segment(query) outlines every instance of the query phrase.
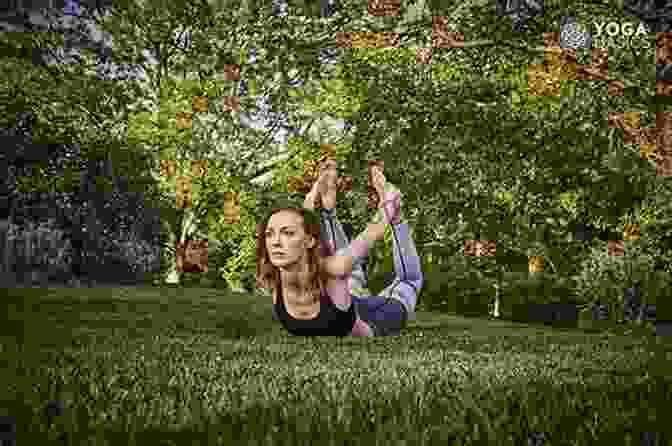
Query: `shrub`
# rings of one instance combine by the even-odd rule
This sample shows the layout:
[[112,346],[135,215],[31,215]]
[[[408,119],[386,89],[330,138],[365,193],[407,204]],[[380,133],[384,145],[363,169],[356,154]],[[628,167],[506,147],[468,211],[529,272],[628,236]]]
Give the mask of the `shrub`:
[[256,287],[256,280],[250,279],[250,271],[256,271],[256,239],[252,237],[247,237],[241,241],[237,255],[230,255],[223,266],[218,269],[219,276],[226,280],[230,288],[236,290],[242,289],[251,290]]
[[152,246],[148,241],[140,239],[138,235],[132,231],[127,231],[123,229],[115,233],[104,232],[99,241],[103,257],[97,259],[102,268],[106,269],[110,268],[109,272],[115,271],[111,276],[112,280],[140,280],[146,275],[156,271],[158,267],[160,253],[157,246]]
[[10,224],[4,236],[4,242],[8,250],[8,258],[12,265],[4,265],[5,272],[20,273],[36,271],[45,273],[49,278],[69,271],[72,259],[72,247],[64,232],[54,227],[54,220],[43,222],[28,222],[23,226]]
[[483,281],[475,270],[469,268],[461,253],[450,260],[440,265],[434,265],[427,271],[423,271],[424,283],[419,299],[425,307],[440,311],[473,316],[478,315],[485,316],[494,296],[494,288]]
[[574,278],[574,292],[584,301],[590,304],[601,304],[609,306],[611,315],[617,317],[622,314],[624,290],[628,288],[637,288],[641,290],[642,303],[654,304],[662,297],[665,290],[665,284],[669,284],[671,277],[667,272],[654,270],[656,260],[650,244],[643,238],[639,240],[625,242],[625,254],[621,256],[609,256],[604,243],[597,243],[591,249],[586,257],[580,264],[580,271]]

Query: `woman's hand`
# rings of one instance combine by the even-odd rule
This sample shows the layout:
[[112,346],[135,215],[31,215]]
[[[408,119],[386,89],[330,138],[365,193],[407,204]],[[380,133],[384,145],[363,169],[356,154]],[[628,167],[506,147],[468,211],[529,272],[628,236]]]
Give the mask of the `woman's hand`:
[[303,205],[305,209],[314,210],[317,202],[317,199],[320,194],[319,189],[320,191],[321,175],[318,179],[313,185],[309,192],[306,196],[304,201],[304,205]]
[[330,159],[324,161],[321,167],[321,173],[319,181],[320,185],[320,195],[322,200],[322,204],[325,209],[333,209],[336,207],[337,195],[337,181],[338,179],[337,164],[336,160]]
[[319,176],[313,185],[310,192],[306,196],[304,203],[304,208],[314,211],[318,197],[321,198],[322,204],[325,209],[333,209],[336,205],[337,183],[338,177],[336,160],[327,160],[322,164]]
[[385,223],[369,223],[365,232],[365,237],[367,241],[370,245],[374,244],[375,242],[383,239],[384,237],[386,227]]
[[322,267],[327,273],[333,276],[341,276],[351,274],[355,257],[362,257],[371,247],[377,241],[383,239],[385,232],[386,225],[383,223],[370,223],[360,237],[351,243],[352,252],[348,255],[333,255],[322,259]]

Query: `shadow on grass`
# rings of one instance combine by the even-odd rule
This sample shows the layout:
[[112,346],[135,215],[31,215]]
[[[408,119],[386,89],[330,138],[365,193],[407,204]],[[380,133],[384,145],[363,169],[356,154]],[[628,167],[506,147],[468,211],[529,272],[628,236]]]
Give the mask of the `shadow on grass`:
[[[240,293],[210,288],[164,287],[108,287],[95,288],[16,288],[6,289],[5,303],[8,308],[9,323],[0,323],[0,335],[13,332],[27,337],[32,328],[47,325],[64,328],[54,336],[67,335],[66,326],[83,331],[125,331],[128,337],[144,337],[150,334],[197,333],[232,339],[250,338],[282,329],[279,323],[273,320],[271,298],[257,293]],[[663,330],[656,330],[654,324],[638,327],[631,324],[621,325],[607,321],[588,322],[584,321],[522,321],[509,318],[478,317],[424,310],[417,313],[417,320],[409,322],[402,333],[454,333],[487,327],[488,332],[502,331],[510,336],[515,333],[548,329],[557,334],[652,334],[658,331],[661,336]]]
[[[274,325],[271,316],[270,303],[262,301],[262,297],[219,290],[191,288],[107,287],[86,289],[76,288],[20,288],[8,289],[4,302],[8,309],[9,323],[0,324],[0,335],[13,333],[25,337],[40,337],[38,328],[47,324],[52,327],[71,327],[74,331],[92,329],[102,333],[112,331],[126,331],[129,337],[144,337],[152,333],[169,334],[179,332],[206,333],[225,338],[236,339],[252,337],[268,332]],[[59,329],[55,336],[72,334]]]

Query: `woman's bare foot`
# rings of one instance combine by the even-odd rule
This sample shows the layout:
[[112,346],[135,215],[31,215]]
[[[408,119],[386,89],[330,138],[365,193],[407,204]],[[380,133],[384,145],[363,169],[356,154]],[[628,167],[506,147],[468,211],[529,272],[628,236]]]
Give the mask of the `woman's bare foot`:
[[379,197],[379,209],[374,220],[379,221],[381,220],[388,224],[397,224],[402,220],[401,205],[401,193],[393,185],[389,184],[389,189],[386,193],[386,179],[383,173],[377,166],[372,169],[372,184]]
[[381,170],[377,167],[372,167],[372,184],[377,193],[379,197],[379,207],[382,207],[384,200],[385,185],[386,181],[385,177]]
[[319,181],[320,185],[319,189],[322,202],[322,206],[326,209],[333,209],[336,207],[337,193],[337,183],[338,177],[337,168],[337,164],[335,160],[329,159],[324,162],[321,167],[321,173]]
[[305,196],[303,207],[306,209],[310,210],[314,210],[316,205],[317,199],[319,195],[319,192],[317,187],[318,183],[316,182],[313,186],[310,192]]
[[320,193],[321,184],[323,175],[321,173],[320,176],[314,184],[309,192],[306,196],[304,202],[304,208],[311,210],[315,209]]
[[315,206],[317,205],[317,200],[320,195],[320,178],[318,178],[310,189],[310,192],[306,193],[306,197],[303,201],[303,207],[306,209],[315,210]]
[[310,191],[306,196],[304,203],[304,208],[312,210],[316,207],[317,201],[321,198],[322,206],[327,209],[333,209],[336,204],[337,180],[338,179],[335,160],[326,160],[321,166],[321,170],[318,178],[313,185]]

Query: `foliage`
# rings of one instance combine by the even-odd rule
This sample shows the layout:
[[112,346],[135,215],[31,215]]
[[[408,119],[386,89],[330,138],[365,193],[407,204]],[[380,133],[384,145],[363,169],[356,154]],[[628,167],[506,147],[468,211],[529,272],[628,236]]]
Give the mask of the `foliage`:
[[[110,193],[97,192],[90,184],[103,177],[107,170],[99,170],[100,159],[82,159],[82,153],[75,148],[50,143],[49,151],[36,158],[29,158],[28,162],[24,159],[16,158],[8,160],[10,164],[5,182],[5,193],[12,197],[9,205],[14,221],[30,234],[35,223],[49,221],[55,226],[54,233],[60,234],[70,247],[68,261],[63,264],[60,272],[67,270],[75,263],[82,261],[77,259],[81,250],[87,251],[100,244],[102,237],[87,237],[88,233],[82,225],[88,218],[84,215],[95,208],[99,211],[98,217],[94,217],[99,227],[104,228],[100,235],[110,236],[113,232],[125,228],[140,231],[146,214],[138,202],[130,197],[130,193],[122,194],[118,187]],[[28,143],[24,148],[24,155],[36,150],[36,143]],[[111,177],[115,185],[128,188],[128,182],[121,181],[116,177]],[[32,125],[25,126],[21,124],[23,135],[29,135],[33,129]],[[6,148],[11,152],[12,142],[8,141]],[[82,201],[88,201],[92,206],[82,206]],[[48,250],[43,250],[44,254],[55,254]],[[60,261],[62,256],[55,256],[56,261]],[[133,173],[132,168],[124,172]],[[89,257],[87,253],[83,253],[83,257]],[[38,259],[37,263],[41,265],[42,261]],[[135,176],[136,183],[140,180]],[[93,195],[87,194],[93,190]]]
[[496,79],[504,81],[510,82],[512,86],[510,100],[512,110],[516,112],[529,113],[557,113],[567,99],[576,96],[576,81],[564,81],[560,82],[560,90],[558,96],[550,95],[544,96],[532,94],[530,90],[529,73],[528,65],[498,64],[496,71]]
[[[190,95],[233,90],[234,85],[209,81],[224,63],[244,62],[246,48],[260,49],[257,64],[243,64],[242,74],[261,94],[269,94],[276,110],[288,112],[288,123],[296,129],[327,114],[347,119],[355,130],[354,138],[343,143],[345,165],[355,179],[355,189],[342,198],[354,226],[364,225],[368,211],[364,199],[366,162],[374,157],[386,160],[386,175],[405,192],[405,205],[422,255],[453,267],[454,272],[486,289],[498,285],[512,287],[517,280],[510,259],[544,254],[550,274],[570,281],[589,245],[572,240],[576,223],[591,223],[600,231],[621,232],[622,216],[638,214],[643,223],[663,225],[670,214],[670,190],[645,161],[622,144],[616,131],[607,128],[604,110],[643,109],[650,102],[638,92],[647,91],[644,56],[625,48],[609,48],[618,62],[616,73],[637,85],[620,98],[608,96],[592,83],[566,83],[559,97],[533,97],[528,92],[527,67],[536,60],[540,34],[554,28],[564,9],[552,6],[529,33],[511,33],[509,23],[488,13],[485,4],[467,3],[452,14],[453,25],[468,36],[479,36],[487,29],[491,43],[476,43],[463,49],[436,50],[431,65],[438,82],[420,81],[412,49],[339,50],[339,63],[331,70],[324,70],[315,57],[318,50],[332,44],[335,31],[381,31],[388,23],[367,16],[364,5],[345,1],[341,12],[330,18],[274,17],[249,5],[233,8],[170,7],[154,18],[150,8],[120,7],[105,22],[106,30],[121,38],[117,60],[137,60],[139,41],[150,41],[159,48],[159,65],[150,71],[149,82],[127,83],[135,96],[125,96],[108,83],[94,83],[101,93],[78,83],[86,78],[76,75],[55,93],[43,92],[45,70],[32,70],[26,80],[40,95],[25,95],[12,103],[38,107],[41,124],[71,117],[68,129],[87,128],[80,139],[94,148],[95,135],[111,123],[129,123],[129,144],[150,155],[155,176],[159,158],[183,156],[183,161],[207,156],[222,161],[217,175],[203,179],[198,202],[202,201],[195,227],[224,242],[226,256],[245,239],[250,244],[253,200],[260,196],[248,183],[264,169],[274,170],[273,193],[282,193],[284,179],[301,171],[303,161],[314,155],[321,136],[291,141],[289,161],[267,167],[286,153],[268,141],[268,133],[238,128],[232,113],[195,119],[193,130],[178,131],[171,121],[177,111],[189,111]],[[224,186],[243,192],[243,222],[238,229],[217,227],[216,198]],[[402,32],[402,40],[428,41],[431,30],[418,5],[394,26]],[[498,259],[480,259],[459,257],[464,239],[497,239]],[[656,232],[653,254],[658,265],[669,260],[670,250],[663,250],[665,233]],[[193,30],[191,48],[176,48],[172,34],[176,30]],[[166,208],[166,225],[175,232],[190,219]],[[168,203],[173,199],[171,185],[161,184],[153,194],[156,203]],[[67,95],[79,87],[91,97],[84,106]],[[307,79],[304,90],[286,86],[290,76]],[[16,75],[3,93],[7,98],[20,84]],[[233,270],[251,263],[239,256],[229,264]],[[242,98],[241,108],[253,109],[253,98]],[[199,82],[173,79],[197,74]],[[585,268],[596,268],[598,263],[586,262]]]
[[[227,162],[216,163],[222,180],[227,177],[230,184],[226,187],[241,192],[241,224],[235,229],[222,227],[215,214],[208,219],[208,229],[204,228],[202,214],[197,216],[201,232],[208,232],[211,236],[223,241],[224,250],[236,254],[226,263],[234,270],[241,265],[250,266],[249,254],[231,248],[242,243],[242,234],[249,238],[254,235],[253,202],[248,202],[255,193],[245,184],[256,175],[257,168],[276,157],[278,153],[271,150],[251,149],[260,147],[271,148],[263,144],[263,139],[250,130],[235,128],[230,118],[221,113],[209,113],[201,120],[194,119],[193,129],[182,131],[176,130],[172,120],[177,112],[189,110],[191,96],[195,94],[212,94],[212,89],[205,88],[203,74],[212,72],[212,59],[200,67],[196,61],[202,59],[202,55],[215,52],[223,57],[225,63],[236,63],[231,57],[234,46],[231,39],[235,33],[225,32],[207,25],[192,34],[193,46],[179,57],[185,56],[187,51],[196,59],[191,59],[192,69],[197,66],[200,82],[185,80],[163,79],[160,112],[139,112],[133,116],[129,135],[134,142],[162,148],[161,155],[165,158],[180,158],[180,152],[185,160],[193,159],[200,154],[207,154],[211,162],[215,156]],[[241,17],[236,17],[234,21],[241,31],[236,38],[246,36],[248,41],[241,40],[240,55],[242,63],[246,55],[242,48],[247,47],[249,42],[249,32]],[[265,41],[264,51],[256,65],[267,65],[277,56]],[[262,86],[258,81],[263,72],[257,71],[254,65],[245,66],[243,74],[252,82]],[[272,93],[272,87],[267,76],[263,85],[266,92]],[[231,10],[222,10],[217,12],[221,18],[231,15]],[[172,185],[164,185],[164,193],[172,195]],[[200,203],[199,191],[194,190],[195,204]],[[303,104],[303,97],[285,103]],[[247,98],[242,98],[242,106],[251,106]],[[200,192],[208,190],[215,192],[213,188],[203,187]],[[220,67],[222,60],[215,62],[215,66]],[[228,49],[223,52],[220,45],[224,45]],[[219,88],[215,94],[221,94],[223,89]],[[246,259],[240,258],[242,254],[248,255]],[[250,245],[251,239],[245,242]],[[209,98],[213,103],[215,98]]]
[[[134,256],[128,248],[136,248],[141,245],[147,246],[151,243],[156,225],[151,219],[157,215],[144,207],[151,202],[143,200],[144,195],[128,190],[130,182],[116,176],[110,177],[110,181],[114,186],[110,192],[95,191],[93,195],[61,191],[69,189],[51,184],[41,190],[39,186],[40,178],[32,182],[23,175],[18,177],[19,184],[28,184],[30,193],[22,193],[20,185],[15,193],[15,216],[17,221],[29,224],[33,221],[42,221],[50,216],[55,216],[54,223],[69,241],[71,239],[78,255],[82,249],[83,258],[74,262],[90,262],[82,259],[98,256],[92,250],[102,253],[105,258],[121,262],[120,256],[126,255],[124,262],[133,266],[135,261],[144,261]],[[77,172],[77,181],[84,185],[101,177],[96,169],[90,171],[88,167]],[[87,166],[95,165],[97,160],[84,161],[79,158],[73,158],[80,165]],[[58,178],[58,175],[47,175],[45,167],[40,167],[42,178]],[[58,170],[58,159],[55,155],[56,166],[48,168]],[[124,234],[134,234],[131,242]],[[135,177],[136,184],[142,180]],[[88,268],[92,272],[96,268]],[[132,169],[125,172],[131,173]]]
[[[174,124],[175,112],[189,110],[191,97],[195,94],[220,95],[226,91],[227,84],[206,78],[212,74],[213,62],[216,70],[222,68],[222,63],[236,63],[239,55],[242,63],[246,46],[263,47],[267,52],[257,65],[268,67],[281,54],[263,36],[263,44],[253,30],[258,24],[247,23],[249,18],[225,9],[217,12],[218,17],[228,22],[224,17],[235,16],[235,25],[224,32],[202,4],[184,10],[171,8],[156,16],[144,5],[128,4],[123,7],[113,7],[109,15],[96,18],[96,24],[114,37],[124,35],[109,59],[113,62],[137,61],[139,54],[133,40],[148,38],[157,44],[159,63],[155,70],[148,67],[149,82],[125,81],[134,96],[126,108],[115,98],[119,113],[114,114],[116,124],[128,122],[126,135],[128,144],[147,154],[153,149],[153,164],[144,164],[142,173],[155,180],[156,166],[160,158],[179,157],[181,150],[187,159],[195,159],[196,154],[209,153],[212,158],[214,149],[220,157],[230,162],[220,164],[220,172],[244,182],[255,176],[256,167],[276,155],[266,150],[252,150],[261,138],[252,131],[240,131],[231,127],[231,119],[220,114],[219,121],[225,121],[214,138],[199,140],[196,129],[177,130]],[[62,65],[52,68],[42,67],[30,73],[61,77],[70,76],[53,100],[31,97],[34,104],[47,103],[55,106],[40,108],[40,124],[63,113],[72,101],[71,87],[86,79],[86,70],[91,67],[91,59],[83,56],[81,67]],[[176,229],[187,219],[163,206],[171,195],[171,189],[165,185],[152,188],[153,205],[160,204],[170,227]],[[193,44],[173,52],[170,65],[167,51],[161,51],[162,42],[170,42],[175,24],[180,24],[183,31],[190,30]],[[51,180],[44,170],[36,168],[34,177],[23,176],[21,186],[30,186],[32,191],[46,189],[56,190],[72,185],[52,181],[42,184],[41,180]],[[95,95],[89,95],[85,107],[73,103],[70,111],[81,111],[97,120],[98,129],[105,125],[110,114],[105,116],[101,109],[93,111],[98,104],[110,104],[109,100],[94,99]],[[275,82],[273,72],[257,70],[252,66],[247,74],[252,83],[263,85],[266,92],[273,92]],[[192,74],[195,67],[199,77],[198,83],[192,79],[173,79],[169,76],[187,67]],[[93,141],[90,136],[95,134],[90,125],[87,129],[89,147]],[[82,166],[65,165],[63,170],[67,173]],[[118,158],[113,161],[121,168],[132,167],[132,163],[121,164]],[[100,80],[96,83],[87,83],[109,87],[113,85]],[[281,88],[280,92],[288,100],[287,91]],[[208,54],[218,54],[217,60],[213,60]],[[226,142],[213,147],[212,141]],[[303,104],[303,99],[296,99],[294,104]],[[201,202],[211,204],[212,200],[195,200]],[[285,47],[283,41],[276,41],[281,47]],[[139,24],[147,24],[141,32]],[[78,135],[80,142],[84,142],[83,135]],[[331,92],[332,99],[340,96]],[[140,174],[133,171],[133,179]],[[75,131],[67,135],[75,137]],[[233,141],[227,136],[236,136]],[[44,91],[36,87],[33,91]],[[285,105],[292,105],[290,99]],[[236,39],[240,44],[236,49]]]
[[[189,146],[193,136],[193,129],[179,130],[175,124],[175,115],[191,107],[191,97],[206,93],[203,88],[211,88],[193,80],[164,80],[161,85],[161,102],[160,113],[140,112],[132,114],[129,121],[129,138],[133,143],[158,148],[160,155],[153,165],[152,176],[157,181],[159,193],[164,199],[173,202],[163,208],[164,226],[172,236],[167,238],[162,236],[162,246],[171,259],[175,254],[175,242],[194,238],[194,229],[199,226],[201,231],[207,234],[208,230],[202,224],[190,227],[185,234],[186,239],[182,238],[184,226],[194,216],[197,222],[208,222],[215,223],[217,216],[221,217],[223,211],[222,200],[223,194],[227,189],[228,182],[224,173],[225,163],[221,161],[208,160],[207,173],[203,176],[194,176],[191,161],[200,159],[197,153],[182,153],[179,148]],[[177,193],[175,177],[165,177],[159,174],[159,160],[174,160],[176,164],[176,177],[189,177],[192,182],[192,194],[193,208],[186,210],[175,209]]]
[[8,257],[13,264],[15,273],[27,273],[33,271],[39,271],[53,276],[68,271],[72,259],[71,246],[64,231],[58,229],[52,220],[48,222],[32,223],[22,226],[11,224],[7,227],[7,232],[3,231],[3,239],[2,243],[10,253]]
[[155,269],[158,261],[158,254],[157,249],[146,241],[139,238],[137,233],[121,229],[117,234],[105,234],[101,240],[101,244],[104,249],[104,253],[106,258],[114,262],[123,263],[127,264],[130,270],[134,273],[142,274],[150,272]]
[[[393,48],[353,48],[351,51],[351,64],[358,69],[362,69],[369,66],[380,68],[384,67],[388,67],[392,69],[403,66],[407,69],[412,66],[414,70],[421,71],[421,66],[416,61],[418,48],[395,47]],[[432,81],[437,82],[457,82],[463,80],[465,75],[465,68],[464,64],[450,61],[444,61],[441,57],[437,61],[433,61],[429,66],[432,74]],[[358,81],[352,81],[356,84]],[[365,82],[359,81],[365,85]]]
[[330,78],[319,80],[319,89],[315,95],[311,94],[310,87],[303,89],[295,89],[290,92],[290,96],[303,99],[303,106],[306,112],[311,114],[326,113],[333,117],[347,120],[351,118],[353,114],[359,111],[363,103],[366,99],[366,83],[353,80],[351,74],[351,66],[339,64],[336,69],[336,74]]
[[[576,117],[587,114],[578,110],[587,104],[567,102],[562,109],[536,110],[520,110],[508,119],[504,106],[472,106],[473,101],[455,102],[453,98],[464,100],[466,91],[450,86],[454,95],[408,91],[401,78],[378,72],[381,84],[370,81],[369,86],[381,98],[395,96],[404,107],[391,107],[383,101],[369,101],[369,127],[360,135],[368,140],[356,147],[373,147],[373,141],[383,141],[378,152],[396,160],[389,170],[391,176],[402,175],[408,180],[400,182],[414,188],[408,201],[419,204],[426,221],[433,225],[462,213],[471,229],[464,238],[497,239],[499,249],[513,249],[527,255],[546,254],[552,272],[566,274],[566,268],[556,272],[557,261],[570,249],[562,244],[571,239],[574,229],[570,224],[582,218],[603,228],[616,226],[618,222],[606,216],[621,215],[640,203],[655,182],[649,168],[629,155],[601,175],[597,174],[616,147],[612,135],[604,135],[602,130],[574,124]],[[486,104],[501,86],[475,82],[470,85],[470,98],[481,95],[480,104]],[[425,228],[419,227],[420,245],[430,240]],[[496,133],[480,124],[498,122]],[[451,185],[442,189],[434,187],[428,201],[427,193],[434,185],[447,183]],[[394,115],[416,117],[412,122],[399,121]],[[596,154],[596,150],[609,147],[612,152]],[[628,186],[612,187],[625,181]],[[428,98],[421,106],[418,98]],[[411,161],[403,153],[413,153]],[[529,121],[524,125],[520,114]]]
[[581,261],[580,272],[575,278],[575,291],[583,296],[587,302],[598,302],[615,306],[622,304],[624,288],[637,288],[641,290],[643,302],[653,304],[669,296],[668,286],[672,281],[672,275],[663,271],[656,271],[654,245],[649,241],[643,238],[636,241],[625,241],[625,252],[623,256],[609,256],[603,243],[595,244],[590,250],[587,256]]
[[[151,179],[147,177],[147,157],[134,148],[122,143],[123,130],[121,126],[126,105],[136,100],[138,91],[135,84],[104,81],[91,82],[91,68],[97,63],[87,51],[82,51],[75,64],[52,64],[38,63],[34,56],[39,53],[46,54],[45,48],[63,45],[62,32],[73,34],[71,29],[64,29],[53,19],[48,25],[53,32],[49,33],[40,32],[15,34],[3,33],[2,43],[12,50],[13,57],[2,63],[6,72],[21,73],[21,77],[3,76],[2,94],[13,92],[4,103],[2,116],[11,118],[15,113],[29,110],[33,120],[27,140],[31,142],[23,145],[10,160],[11,169],[16,175],[8,184],[13,200],[12,206],[20,219],[44,219],[44,215],[28,215],[23,207],[30,206],[31,212],[37,209],[35,199],[45,201],[43,197],[49,197],[46,205],[50,207],[51,215],[56,214],[56,222],[73,244],[73,264],[86,263],[95,251],[100,251],[101,233],[108,237],[120,227],[138,229],[146,220],[146,213],[131,196],[133,190],[142,192],[145,206],[152,208],[151,198],[154,194]],[[98,215],[90,219],[86,213],[98,210]],[[118,189],[119,182],[124,183],[125,193]],[[93,45],[90,36],[79,36]],[[97,221],[95,225],[101,232],[87,225]],[[117,169],[107,169],[112,163]],[[74,34],[82,34],[79,28]]]
[[244,284],[244,273],[255,271],[256,261],[256,239],[250,237],[246,235],[243,239],[242,236],[238,252],[228,258],[226,263],[219,271],[221,275],[229,284],[231,289],[238,290],[244,289],[248,291],[252,291],[256,285],[256,280],[251,284],[248,282]]

